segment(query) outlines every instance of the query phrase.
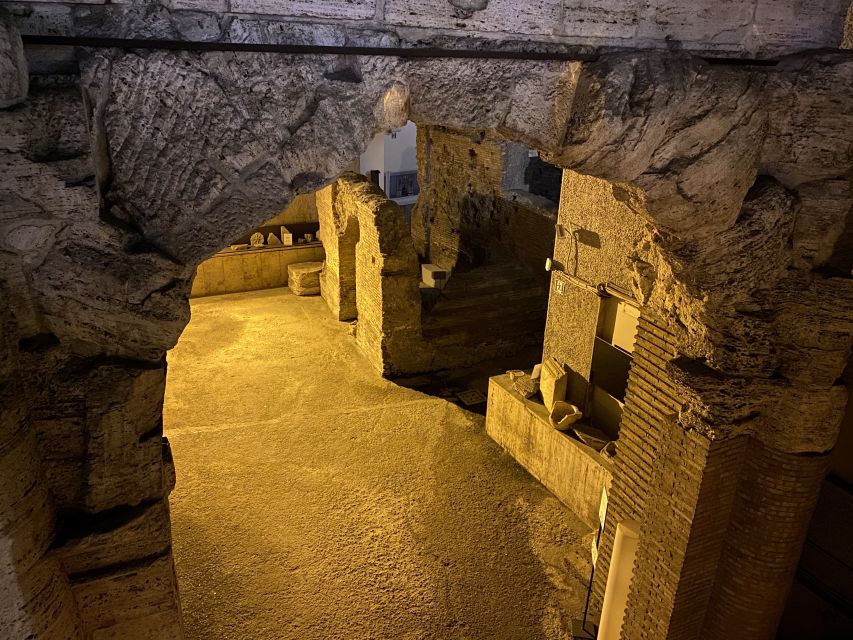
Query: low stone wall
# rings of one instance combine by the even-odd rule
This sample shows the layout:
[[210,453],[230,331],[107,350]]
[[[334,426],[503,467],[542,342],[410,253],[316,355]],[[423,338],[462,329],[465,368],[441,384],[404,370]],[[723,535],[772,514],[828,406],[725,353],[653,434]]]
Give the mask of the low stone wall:
[[602,489],[610,487],[613,465],[590,447],[554,429],[550,422],[544,405],[524,398],[514,390],[508,374],[490,378],[485,431],[516,460],[576,514],[592,527],[597,528]]
[[323,261],[325,254],[321,243],[311,243],[289,247],[282,247],[218,253],[200,264],[197,269],[191,292],[191,297],[198,297],[287,286],[288,279],[288,265],[303,262]]

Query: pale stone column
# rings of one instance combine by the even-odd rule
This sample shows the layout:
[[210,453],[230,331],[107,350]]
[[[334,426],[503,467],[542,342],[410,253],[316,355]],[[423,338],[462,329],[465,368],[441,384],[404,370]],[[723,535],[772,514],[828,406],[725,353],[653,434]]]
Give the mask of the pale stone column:
[[617,524],[613,550],[605,590],[601,621],[598,634],[598,640],[619,640],[627,606],[629,591],[634,572],[634,567],[639,541],[640,533],[639,522],[632,520],[626,520]]

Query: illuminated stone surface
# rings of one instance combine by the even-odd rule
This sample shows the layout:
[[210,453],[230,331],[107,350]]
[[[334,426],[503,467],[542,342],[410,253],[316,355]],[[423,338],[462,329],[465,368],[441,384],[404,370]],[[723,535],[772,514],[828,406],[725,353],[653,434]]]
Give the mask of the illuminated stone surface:
[[[637,389],[653,401],[636,430],[648,434],[615,460],[613,509],[626,516],[632,508],[647,514],[628,636],[658,638],[699,629],[708,638],[730,638],[749,624],[752,637],[772,637],[845,404],[853,315],[850,155],[853,137],[853,62],[848,52],[799,52],[804,45],[838,43],[842,5],[809,2],[809,20],[792,19],[794,3],[747,3],[760,27],[784,26],[761,54],[798,51],[770,66],[711,64],[685,50],[634,50],[650,44],[638,26],[619,50],[586,62],[313,57],[164,51],[27,51],[33,72],[26,101],[0,111],[0,327],[0,475],[13,487],[10,469],[24,469],[30,481],[21,498],[2,503],[3,534],[0,611],[4,627],[46,638],[143,628],[179,636],[178,600],[168,577],[171,555],[140,559],[134,543],[86,589],[59,563],[47,540],[64,527],[92,533],[119,510],[161,501],[171,488],[171,457],[160,433],[156,384],[163,376],[163,357],[189,321],[189,284],[196,264],[279,211],[297,194],[314,191],[338,177],[376,133],[411,119],[419,125],[486,131],[538,148],[557,165],[604,180],[602,215],[626,207],[644,223],[642,239],[629,251],[632,291],[644,305],[643,336],[650,354]],[[227,25],[204,18],[173,23],[170,8],[152,4],[41,3],[34,14],[21,4],[14,20],[27,31],[173,37],[219,37],[216,27],[266,41],[278,36],[347,43],[348,28],[329,21],[315,27],[235,16]],[[482,10],[461,1],[456,9],[489,27],[508,17],[497,1]],[[674,2],[661,14],[688,31],[714,12],[710,4],[687,20]],[[395,35],[370,32],[352,42],[394,45]],[[764,526],[778,532],[778,543],[751,549]],[[129,606],[122,596],[142,586],[149,608]],[[127,567],[137,563],[153,572],[132,582]],[[741,4],[712,24],[722,28],[745,8]],[[749,49],[738,36],[734,47],[716,50],[739,55]],[[116,592],[114,608],[99,599]],[[3,43],[15,40],[4,24]]]
[[588,528],[484,435],[484,419],[454,405],[378,378],[357,350],[344,325],[331,318],[321,298],[299,298],[282,289],[193,300],[193,319],[169,356],[169,382],[163,417],[178,469],[177,487],[171,498],[175,553],[188,639],[252,638],[259,640],[364,640],[375,638],[565,639],[570,616],[582,610],[589,560]]

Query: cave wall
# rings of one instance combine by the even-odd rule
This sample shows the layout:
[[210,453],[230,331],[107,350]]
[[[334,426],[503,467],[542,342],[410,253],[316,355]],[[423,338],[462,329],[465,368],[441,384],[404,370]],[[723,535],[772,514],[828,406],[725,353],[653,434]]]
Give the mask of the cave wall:
[[[6,489],[0,498],[0,622],[16,634],[44,638],[182,636],[164,502],[175,476],[160,420],[164,358],[188,320],[189,283],[195,266],[230,240],[281,211],[295,195],[317,190],[337,177],[377,132],[413,119],[418,125],[487,130],[545,152],[547,162],[634,188],[624,203],[649,225],[632,266],[632,291],[665,334],[670,355],[660,361],[677,402],[670,411],[650,416],[654,439],[668,444],[645,454],[664,475],[648,483],[638,574],[624,637],[733,637],[752,610],[754,637],[772,637],[848,395],[841,378],[853,341],[853,280],[842,249],[849,230],[851,149],[853,130],[853,58],[837,51],[795,55],[769,67],[714,65],[683,52],[622,52],[586,62],[325,57],[211,52],[96,50],[79,53],[80,74],[45,68],[42,51],[26,97],[16,80],[0,113],[0,287],[2,291],[0,350],[0,476]],[[616,456],[614,487],[642,470],[638,460]],[[762,526],[784,532],[778,543],[749,554]],[[20,60],[20,42],[4,22],[2,44],[7,60]],[[654,523],[659,514],[678,514],[678,535]],[[628,496],[613,491],[613,513],[628,513]],[[608,519],[601,558],[606,558],[615,518]],[[351,68],[360,82],[341,82],[340,69]],[[95,15],[137,8],[86,7]],[[725,472],[727,491],[713,491],[715,479]],[[734,605],[738,616],[720,615]]]

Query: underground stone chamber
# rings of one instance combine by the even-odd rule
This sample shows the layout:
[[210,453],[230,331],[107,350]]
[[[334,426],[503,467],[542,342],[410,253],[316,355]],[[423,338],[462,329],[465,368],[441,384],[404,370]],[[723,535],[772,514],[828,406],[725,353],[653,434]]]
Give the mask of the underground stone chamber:
[[[174,346],[189,317],[188,297],[197,264],[282,210],[297,195],[320,191],[324,198],[355,202],[379,222],[390,210],[367,182],[344,173],[375,133],[412,121],[437,133],[482,131],[541,151],[544,160],[564,170],[561,200],[593,213],[600,230],[570,225],[563,245],[556,227],[555,252],[572,250],[605,281],[620,278],[640,312],[590,605],[600,612],[618,522],[638,521],[641,529],[621,637],[772,637],[780,619],[847,404],[853,288],[845,239],[849,236],[853,63],[845,51],[798,52],[761,65],[719,63],[686,51],[628,50],[578,60],[420,59],[119,48],[81,50],[23,70],[16,32],[4,23],[4,46],[17,74],[1,111],[2,155],[2,413],[0,432],[1,621],[11,638],[183,637],[172,555],[167,503],[176,472],[161,426],[166,351]],[[556,280],[576,278],[571,260],[554,256],[560,267],[547,282],[550,301],[544,341],[576,375],[588,375],[589,349],[568,338],[591,321],[582,304],[600,304],[600,295],[566,284],[575,304],[556,292]],[[384,374],[423,368],[410,346],[420,309],[382,306],[374,324],[358,313],[372,368]],[[358,285],[355,296],[384,304],[417,283],[417,251],[395,251],[412,230],[394,225],[374,236],[385,262],[374,273],[374,291]],[[608,232],[630,241],[609,256]],[[358,214],[359,245],[374,232]]]

